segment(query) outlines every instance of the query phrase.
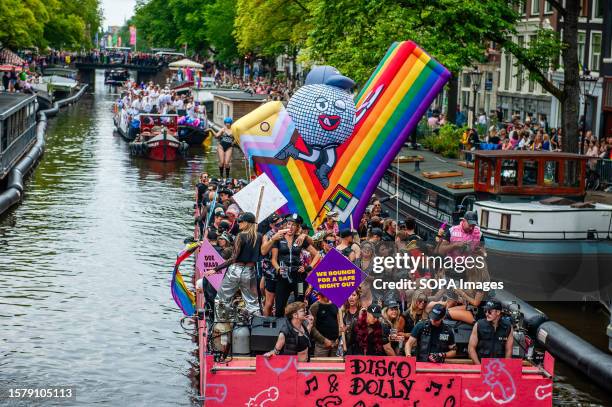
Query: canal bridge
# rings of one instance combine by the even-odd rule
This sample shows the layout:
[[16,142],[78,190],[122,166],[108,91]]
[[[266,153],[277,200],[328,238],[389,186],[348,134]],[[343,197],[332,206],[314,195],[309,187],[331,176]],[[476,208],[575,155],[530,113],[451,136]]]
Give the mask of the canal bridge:
[[[114,69],[126,69],[136,73],[135,78],[137,82],[146,82],[148,81],[163,82],[163,73],[168,69],[166,63],[148,64],[118,63],[84,62],[75,62],[73,66],[78,72],[78,76],[81,82],[93,84],[95,80],[95,71],[99,69],[103,70]],[[161,74],[161,78],[157,76]]]

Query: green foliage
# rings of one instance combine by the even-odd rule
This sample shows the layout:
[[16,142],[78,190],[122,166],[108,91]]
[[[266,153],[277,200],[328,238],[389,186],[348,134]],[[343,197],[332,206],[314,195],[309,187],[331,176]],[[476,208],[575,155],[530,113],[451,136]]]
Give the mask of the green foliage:
[[0,0],[0,43],[4,46],[15,49],[36,46],[42,48],[48,46],[54,48],[77,49],[90,47],[92,35],[98,30],[101,22],[100,0],[29,0],[22,1],[8,0]]
[[206,22],[206,37],[211,45],[214,49],[215,56],[215,60],[227,64],[231,64],[238,56],[238,50],[236,41],[233,35],[233,24],[236,14],[236,0],[217,0],[204,8],[204,17]]
[[423,146],[431,150],[436,153],[438,153],[447,158],[459,158],[459,147],[462,136],[466,128],[459,128],[451,124],[446,124],[439,129],[439,133],[426,136],[422,141]]
[[298,1],[274,0],[236,0],[236,16],[234,24],[234,31],[239,51],[245,54],[251,51],[256,51],[259,55],[274,56],[288,51],[295,52],[305,44],[309,28],[309,0]]
[[137,0],[133,20],[135,25],[139,31],[139,37],[144,38],[146,42],[156,47],[167,48],[175,48],[179,35],[178,29],[174,23],[174,15],[166,0],[152,0],[148,1],[142,0]]

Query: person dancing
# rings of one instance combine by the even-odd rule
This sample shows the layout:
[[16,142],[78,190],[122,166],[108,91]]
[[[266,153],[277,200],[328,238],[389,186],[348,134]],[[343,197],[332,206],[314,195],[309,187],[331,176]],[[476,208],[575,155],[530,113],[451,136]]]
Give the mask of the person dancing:
[[226,117],[224,120],[224,127],[219,130],[215,135],[215,137],[218,141],[217,149],[217,153],[219,161],[220,178],[224,178],[224,168],[225,170],[225,178],[229,178],[231,161],[234,142],[234,138],[232,133],[231,126],[233,122],[232,118]]

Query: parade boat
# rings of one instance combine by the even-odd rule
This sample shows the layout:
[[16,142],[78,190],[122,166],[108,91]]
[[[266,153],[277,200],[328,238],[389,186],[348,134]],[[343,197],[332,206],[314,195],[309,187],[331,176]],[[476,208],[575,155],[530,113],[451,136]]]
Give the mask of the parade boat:
[[206,116],[206,109],[204,108],[204,113],[195,118],[187,116],[180,116],[178,124],[178,139],[192,146],[199,146],[203,144],[206,138],[210,136],[210,131],[208,127],[208,120]]
[[135,141],[130,143],[130,154],[136,156],[142,156],[153,160],[162,161],[173,161],[178,159],[185,153],[188,148],[187,144],[178,140],[177,129],[178,131],[178,116],[169,114],[164,115],[154,114],[139,114],[140,127],[140,131]]
[[[538,364],[520,358],[506,359],[483,359],[481,365],[475,365],[467,358],[448,360],[444,363],[416,362],[415,357],[359,356],[313,358],[308,362],[299,362],[296,356],[275,356],[267,359],[262,354],[274,347],[283,318],[255,317],[250,324],[238,300],[232,304],[233,316],[230,321],[212,323],[206,315],[203,294],[199,292],[196,296],[199,355],[199,399],[203,406],[230,405],[262,406],[266,405],[325,406],[415,405],[468,406],[506,405],[511,406],[527,405],[552,406],[554,359],[549,353],[542,353]],[[203,277],[196,267],[195,280]]]
[[113,106],[113,122],[116,130],[126,141],[131,142],[135,140],[140,130],[140,124],[139,115],[133,115],[126,109],[122,107],[120,103],[115,103]]
[[120,86],[129,80],[129,71],[126,69],[107,69],[104,74],[105,78],[104,83],[107,85],[111,85]]
[[527,300],[541,300],[543,290],[549,298],[564,300],[602,300],[609,303],[612,289],[612,206],[598,203],[584,201],[587,157],[568,153],[528,151],[498,151],[479,151],[475,153],[474,188],[477,198],[473,206],[479,217],[480,225],[488,255],[489,267],[493,277],[509,283],[509,289]]

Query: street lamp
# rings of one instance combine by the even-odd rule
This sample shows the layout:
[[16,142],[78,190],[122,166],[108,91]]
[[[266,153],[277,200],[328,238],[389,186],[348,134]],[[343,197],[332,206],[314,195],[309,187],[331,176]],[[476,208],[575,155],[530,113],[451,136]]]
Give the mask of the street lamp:
[[583,75],[580,75],[580,86],[583,97],[584,102],[583,107],[583,111],[582,134],[580,144],[580,154],[584,154],[584,142],[586,134],[586,125],[587,117],[586,119],[587,109],[587,97],[591,96],[594,90],[598,80],[598,78],[591,76],[589,70],[585,69],[583,71]]
[[469,74],[470,75],[471,83],[473,91],[472,110],[472,121],[469,127],[473,127],[476,120],[476,103],[477,93],[481,85],[482,74],[476,66]]

